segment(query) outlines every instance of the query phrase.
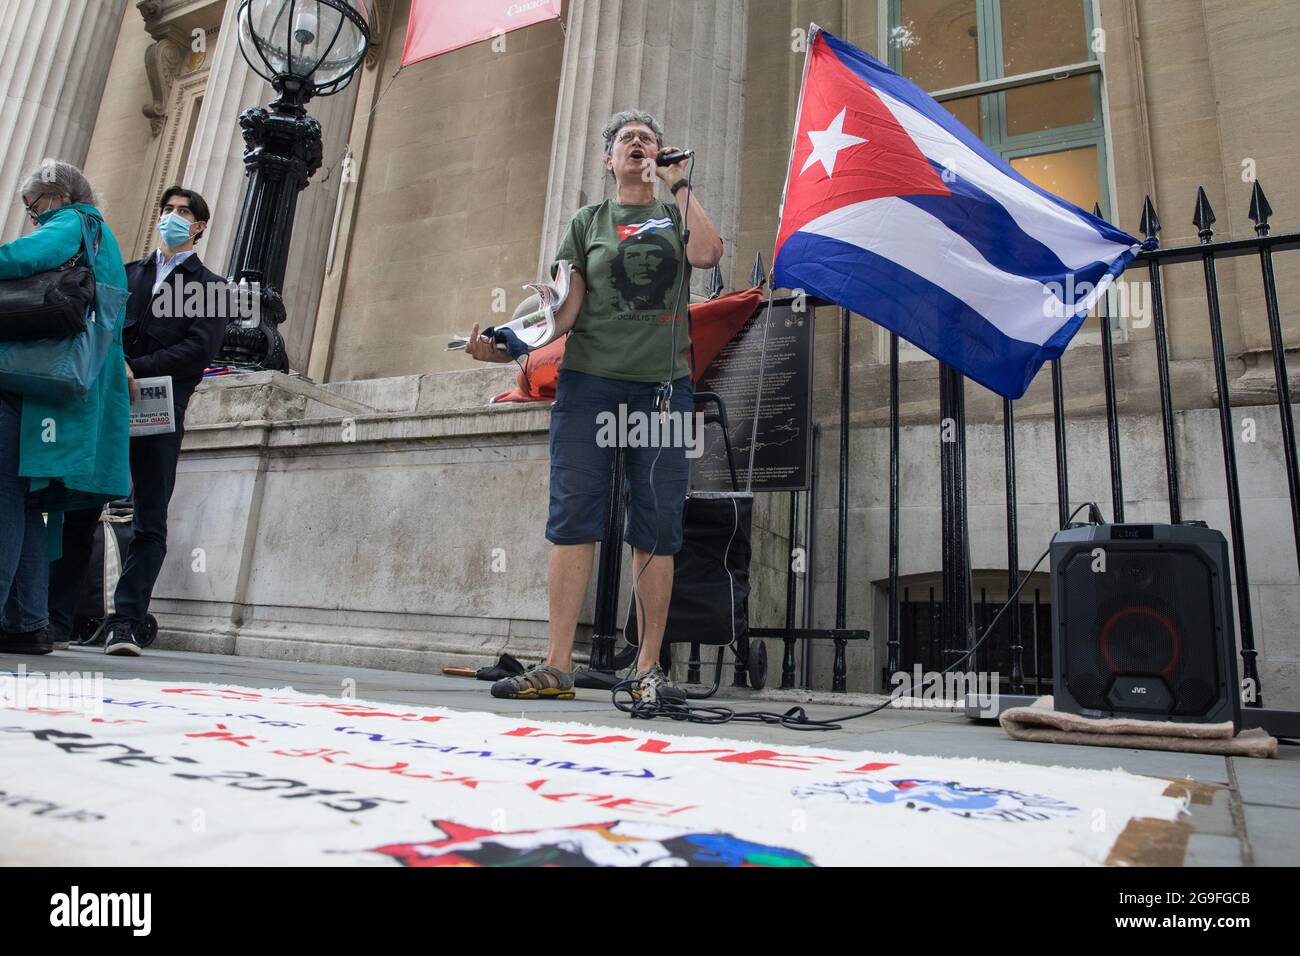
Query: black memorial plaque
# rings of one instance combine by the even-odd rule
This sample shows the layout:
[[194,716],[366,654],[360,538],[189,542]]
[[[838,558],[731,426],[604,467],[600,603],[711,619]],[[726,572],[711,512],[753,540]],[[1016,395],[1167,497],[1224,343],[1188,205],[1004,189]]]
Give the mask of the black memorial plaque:
[[[698,384],[697,391],[716,392],[725,402],[739,488],[745,487],[754,427],[754,413],[762,363],[762,398],[757,426],[758,442],[754,458],[753,491],[777,491],[807,490],[810,484],[813,308],[805,303],[803,311],[795,311],[790,301],[763,305],[718,356]],[[732,489],[721,427],[711,424],[706,428],[703,455],[691,462],[692,491],[723,491]],[[701,411],[713,412],[714,405],[699,405]],[[765,323],[767,327],[766,350],[763,344]]]

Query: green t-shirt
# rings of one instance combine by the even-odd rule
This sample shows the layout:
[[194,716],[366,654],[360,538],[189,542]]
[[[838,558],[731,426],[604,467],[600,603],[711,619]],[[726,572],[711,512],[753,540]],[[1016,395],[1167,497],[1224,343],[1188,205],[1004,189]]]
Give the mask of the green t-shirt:
[[[561,367],[603,377],[640,382],[662,382],[667,371],[675,324],[677,352],[672,377],[677,378],[690,374],[685,355],[690,345],[686,318],[689,301],[690,269],[679,238],[680,220],[678,207],[658,201],[645,205],[624,205],[611,200],[579,209],[561,239],[555,260],[569,259],[586,282],[586,296],[567,343]],[[674,321],[673,311],[682,281],[682,309]]]

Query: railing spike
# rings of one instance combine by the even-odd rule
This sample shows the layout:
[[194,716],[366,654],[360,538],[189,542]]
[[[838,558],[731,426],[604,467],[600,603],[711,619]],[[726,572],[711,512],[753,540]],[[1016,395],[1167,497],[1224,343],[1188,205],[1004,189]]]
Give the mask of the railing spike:
[[1257,236],[1263,237],[1269,235],[1269,220],[1273,211],[1258,181],[1254,181],[1248,218],[1254,222]]
[[706,287],[710,299],[718,298],[722,293],[724,289],[724,285],[721,270],[719,265],[715,265],[709,274]]
[[1156,240],[1162,227],[1155,208],[1149,194],[1144,198],[1144,205],[1139,229],[1147,240]]
[[766,281],[767,275],[762,256],[761,251],[756,254],[755,262],[750,277],[750,286],[762,286]]
[[1213,231],[1212,227],[1216,220],[1203,186],[1199,186],[1197,195],[1196,204],[1193,220],[1193,224],[1197,227],[1201,243],[1209,243],[1213,237]]

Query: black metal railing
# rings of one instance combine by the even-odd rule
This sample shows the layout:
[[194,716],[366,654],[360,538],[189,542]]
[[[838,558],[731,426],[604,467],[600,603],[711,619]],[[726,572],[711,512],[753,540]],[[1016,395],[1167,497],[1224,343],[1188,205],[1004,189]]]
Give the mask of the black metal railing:
[[[940,362],[940,425],[953,431],[940,445],[942,537],[939,600],[931,588],[924,613],[901,581],[899,343],[889,334],[889,505],[886,660],[880,672],[885,679],[918,663],[937,670],[970,656],[963,669],[979,670],[981,662],[997,666],[1012,694],[1049,692],[1051,683],[1050,609],[1037,582],[1024,587],[1017,612],[1005,615],[984,645],[971,653],[990,618],[986,588],[976,608],[972,582],[967,492],[965,378]],[[1258,182],[1253,184],[1248,216],[1256,224],[1253,238],[1214,240],[1214,214],[1203,189],[1199,189],[1192,218],[1200,242],[1169,248],[1159,247],[1161,224],[1151,199],[1146,197],[1139,227],[1146,242],[1132,268],[1145,266],[1150,286],[1156,371],[1170,524],[1183,522],[1163,272],[1172,265],[1200,262],[1203,271],[1224,462],[1243,679],[1253,683],[1253,706],[1262,707],[1255,629],[1249,598],[1249,578],[1217,277],[1218,261],[1251,254],[1259,257],[1272,356],[1298,571],[1300,567],[1300,477],[1273,258],[1273,252],[1300,249],[1300,233],[1271,234],[1269,223],[1272,211]],[[832,690],[847,689],[847,641],[869,639],[869,630],[848,627],[848,501],[851,474],[849,400],[851,359],[850,312],[840,309],[839,386],[834,628],[813,628],[815,586],[804,581],[802,627],[796,627],[797,573],[793,559],[788,563],[783,627],[750,629],[749,636],[784,640],[780,688],[794,688],[802,670],[802,686],[811,686],[810,638],[833,642]],[[1115,352],[1109,310],[1104,299],[1098,302],[1112,520],[1121,524],[1125,519]],[[1005,480],[1007,594],[1014,592],[1021,578],[1014,401],[1002,400]],[[1050,362],[1058,522],[1064,528],[1078,502],[1071,500],[1063,369],[1070,356]],[[791,550],[802,547],[808,570],[814,567],[819,487],[826,475],[815,439],[813,481],[809,491],[790,493],[788,531]],[[619,558],[612,552],[601,564],[603,601],[598,597],[593,663],[611,656],[615,629],[610,591],[616,588]],[[621,516],[611,515],[611,541],[621,544],[616,523]],[[738,663],[736,683],[744,683],[743,664]],[[801,668],[795,647],[805,641]],[[924,642],[918,640],[919,621],[924,621]],[[809,298],[810,307],[830,305]]]
[[[1255,690],[1248,703],[1262,708],[1263,696],[1257,665],[1256,635],[1249,595],[1248,550],[1244,532],[1217,273],[1218,260],[1243,255],[1259,255],[1269,331],[1298,569],[1300,565],[1300,476],[1272,253],[1300,248],[1300,233],[1272,235],[1268,224],[1272,211],[1258,182],[1252,188],[1249,217],[1255,224],[1255,237],[1223,241],[1214,240],[1215,217],[1203,188],[1198,190],[1192,221],[1198,232],[1198,244],[1160,249],[1160,222],[1149,196],[1145,201],[1140,228],[1146,241],[1134,265],[1145,264],[1149,275],[1170,523],[1183,521],[1162,269],[1174,264],[1201,262],[1204,280],[1224,466],[1243,677]],[[940,417],[956,426],[956,440],[941,443],[942,520],[942,602],[938,610],[944,663],[972,650],[987,618],[975,611],[969,588],[971,573],[966,506],[964,380],[953,369],[940,366]],[[898,560],[898,357],[895,339],[890,340],[890,501],[889,621],[886,674],[908,669],[916,660],[931,666],[941,662],[930,652],[916,659],[917,642],[900,635]],[[1042,635],[1041,594],[1033,591],[1033,661],[1027,661],[1022,614],[1009,614],[966,666],[978,671],[980,661],[1008,665],[1010,691],[1024,694],[1028,672],[1036,693],[1050,680],[1050,665],[1043,671],[1044,653],[1050,655],[1050,635]],[[1100,324],[1113,522],[1124,522],[1124,498],[1114,352],[1109,311],[1103,299],[1096,310]],[[1002,401],[1006,487],[1007,593],[1012,593],[1020,580],[1014,401]],[[1064,527],[1076,502],[1070,498],[1065,405],[1062,365],[1067,357],[1050,362],[1059,522]]]

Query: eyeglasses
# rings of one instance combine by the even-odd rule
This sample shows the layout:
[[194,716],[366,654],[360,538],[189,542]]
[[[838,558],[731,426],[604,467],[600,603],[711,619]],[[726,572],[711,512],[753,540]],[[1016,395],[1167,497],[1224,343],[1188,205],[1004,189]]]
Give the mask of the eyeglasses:
[[631,130],[621,132],[617,140],[624,145],[635,141],[647,146],[651,146],[656,145],[656,137],[653,133]]

